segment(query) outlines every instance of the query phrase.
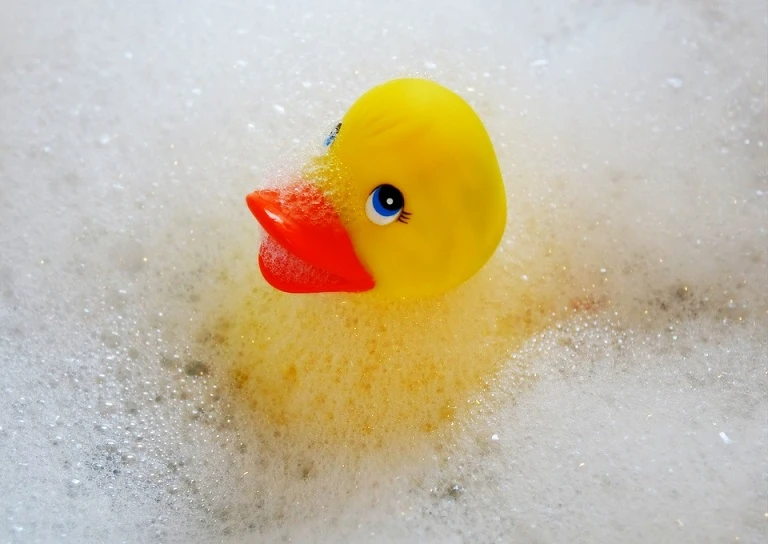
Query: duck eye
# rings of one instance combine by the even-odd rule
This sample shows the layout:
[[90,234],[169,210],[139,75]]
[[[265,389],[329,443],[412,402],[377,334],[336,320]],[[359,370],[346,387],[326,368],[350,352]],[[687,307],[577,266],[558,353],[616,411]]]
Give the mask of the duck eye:
[[324,141],[324,146],[328,147],[333,143],[337,136],[340,130],[342,124],[338,123],[328,136],[326,138]]
[[404,198],[400,190],[393,186],[388,184],[382,184],[375,188],[368,198],[366,205],[366,214],[369,220],[378,225],[386,225],[399,219],[403,213],[404,205]]

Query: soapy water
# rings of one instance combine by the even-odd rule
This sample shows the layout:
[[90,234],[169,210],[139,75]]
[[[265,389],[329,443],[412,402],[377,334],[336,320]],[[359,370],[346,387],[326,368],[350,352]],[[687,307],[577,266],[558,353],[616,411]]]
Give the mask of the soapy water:
[[[0,134],[0,247],[0,357],[4,371],[0,416],[2,536],[9,541],[287,540],[296,541],[763,541],[766,531],[766,212],[768,127],[765,8],[761,3],[570,5],[388,7],[337,3],[316,7],[192,3],[182,8],[138,4],[132,12],[77,2],[42,10],[18,2],[2,21],[0,108],[5,118]],[[439,303],[399,307],[385,335],[376,335],[381,316],[355,295],[290,296],[274,292],[259,277],[256,260],[260,232],[241,198],[258,185],[289,179],[358,94],[387,78],[409,74],[433,77],[468,98],[489,127],[507,184],[510,223],[500,249],[484,271]],[[345,431],[367,422],[362,411],[341,409],[341,421],[329,424],[307,398],[288,400],[283,386],[238,385],[238,369],[266,379],[287,360],[311,361],[317,354],[336,365],[345,357],[370,363],[369,384],[394,386],[395,412],[372,412],[370,434]],[[442,355],[433,367],[450,384],[440,392],[401,389],[404,364],[376,364],[384,347],[401,355]],[[336,402],[381,401],[382,390],[368,390],[346,373],[335,390],[318,367],[306,366],[308,376]]]

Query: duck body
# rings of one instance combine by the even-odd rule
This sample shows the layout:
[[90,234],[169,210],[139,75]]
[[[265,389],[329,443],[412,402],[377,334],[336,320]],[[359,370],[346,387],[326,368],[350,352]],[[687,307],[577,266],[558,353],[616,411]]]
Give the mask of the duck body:
[[[413,447],[415,438],[448,428],[459,408],[479,404],[493,373],[512,343],[527,328],[504,306],[524,305],[525,297],[512,295],[491,278],[503,276],[495,258],[483,278],[468,282],[491,258],[503,234],[506,221],[505,190],[493,146],[478,116],[461,97],[434,82],[418,79],[398,79],[371,89],[356,101],[327,139],[325,153],[309,161],[290,184],[253,191],[245,200],[264,230],[259,253],[259,267],[268,286],[247,278],[231,295],[233,303],[215,336],[228,346],[231,382],[259,419],[267,441],[278,435],[310,449],[336,444],[348,452],[375,447]],[[296,296],[292,293],[341,293],[333,296]]]
[[285,187],[255,191],[247,196],[247,204],[266,232],[259,253],[259,266],[266,280],[279,290],[296,293],[368,291],[398,297],[421,297],[443,293],[466,281],[486,263],[501,240],[506,222],[506,204],[503,180],[491,141],[479,117],[461,97],[436,83],[420,79],[398,79],[378,86],[359,97],[327,140],[328,150],[305,167],[298,181]]

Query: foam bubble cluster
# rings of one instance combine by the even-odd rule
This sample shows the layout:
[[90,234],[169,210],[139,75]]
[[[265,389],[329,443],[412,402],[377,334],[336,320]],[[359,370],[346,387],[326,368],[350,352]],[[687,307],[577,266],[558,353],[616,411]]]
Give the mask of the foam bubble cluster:
[[[177,6],[135,1],[131,10],[77,0],[54,6],[12,2],[0,20],[0,248],[0,361],[4,375],[0,400],[0,537],[10,542],[201,541],[385,542],[508,541],[763,541],[766,533],[765,482],[768,299],[766,242],[768,178],[768,20],[763,2],[599,5],[563,2],[480,5],[469,3],[258,3],[197,0]],[[377,302],[364,295],[289,296],[272,290],[258,274],[259,228],[242,200],[254,188],[296,181],[353,99],[377,83],[406,74],[433,78],[467,98],[484,121],[496,148],[508,194],[508,225],[502,244],[490,264],[460,289],[427,303]]]

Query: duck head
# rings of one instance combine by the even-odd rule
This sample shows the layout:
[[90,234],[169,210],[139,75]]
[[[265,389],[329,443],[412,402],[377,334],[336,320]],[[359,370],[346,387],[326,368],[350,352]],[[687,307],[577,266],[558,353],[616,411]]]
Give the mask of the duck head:
[[281,291],[297,293],[372,291],[398,297],[430,296],[451,290],[478,272],[493,254],[502,236],[506,222],[506,205],[504,185],[492,143],[479,117],[461,97],[436,83],[420,79],[398,79],[378,86],[359,97],[326,140],[327,153],[314,159],[302,172],[300,181],[284,187],[259,190],[246,196],[247,204],[265,231],[259,254],[259,266],[267,282]]

